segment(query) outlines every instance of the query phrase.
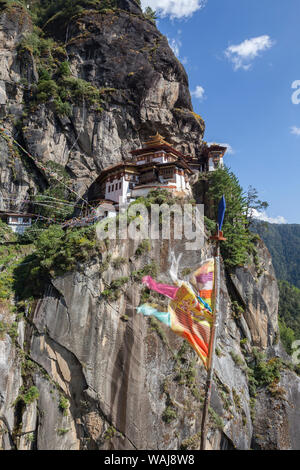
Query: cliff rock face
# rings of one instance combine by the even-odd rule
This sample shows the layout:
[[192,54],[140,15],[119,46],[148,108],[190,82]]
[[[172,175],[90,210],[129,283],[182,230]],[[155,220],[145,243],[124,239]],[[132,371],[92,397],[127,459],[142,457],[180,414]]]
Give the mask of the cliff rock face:
[[[184,253],[180,270],[197,268],[201,261],[212,255],[211,243],[206,239],[203,250],[186,253],[183,241],[153,242],[149,251],[137,257],[138,242],[113,243],[70,273],[52,279],[42,298],[27,309],[25,321],[20,321],[1,304],[0,322],[10,314],[19,325],[15,335],[0,334],[0,447],[7,449],[199,449],[201,417],[206,374],[202,365],[188,345],[162,325],[138,315],[136,310],[144,293],[136,273],[146,265],[155,265],[161,282],[171,282],[169,270],[174,257]],[[128,152],[158,131],[182,151],[195,155],[200,152],[204,130],[203,120],[193,113],[186,73],[153,23],[145,19],[135,1],[121,0],[118,9],[104,12],[85,11],[67,23],[55,17],[47,23],[45,34],[65,44],[72,76],[87,81],[103,91],[102,111],[97,110],[84,99],[73,105],[70,116],[59,116],[52,102],[37,103],[28,110],[31,86],[38,85],[39,73],[34,53],[28,50],[19,55],[18,45],[24,36],[32,31],[32,21],[23,9],[15,6],[0,12],[0,124],[35,158],[31,161],[25,154],[16,152],[9,139],[0,136],[0,153],[1,209],[21,209],[23,198],[48,186],[47,173],[42,173],[34,161],[45,163],[51,161],[64,167],[70,175],[73,189],[83,195],[103,168],[129,156]],[[273,395],[264,387],[260,387],[254,400],[247,360],[256,345],[270,357],[281,355],[277,324],[278,290],[270,255],[262,244],[258,248],[263,270],[260,276],[252,265],[236,270],[229,278],[222,267],[221,304],[216,363],[207,446],[216,449],[249,448],[295,449],[300,447],[299,425],[294,411],[298,409],[300,379],[292,372],[285,369]],[[128,278],[118,292],[117,299],[108,297],[103,294],[112,281]],[[244,314],[236,318],[232,304],[233,297],[243,306]],[[122,258],[122,266],[114,266],[111,260]]]
[[[2,444],[3,448],[72,449],[159,449],[199,448],[201,416],[205,379],[204,368],[188,345],[165,327],[136,314],[136,308],[141,302],[142,289],[140,281],[129,281],[142,266],[153,264],[157,266],[160,281],[171,283],[169,271],[173,258],[184,251],[183,242],[162,242],[153,243],[151,250],[139,258],[134,256],[139,243],[115,243],[84,265],[79,265],[76,271],[54,279],[32,313],[25,329],[26,351],[34,365],[31,376],[40,396],[20,414],[10,406],[19,394],[22,379],[14,349],[8,336],[1,342],[2,354]],[[264,388],[259,388],[255,402],[251,396],[248,369],[246,362],[249,350],[257,343],[268,345],[266,351],[273,355],[279,352],[272,332],[278,333],[277,317],[273,314],[277,304],[276,281],[270,266],[259,281],[249,265],[245,270],[249,275],[243,286],[257,298],[263,298],[266,294],[263,287],[268,281],[275,294],[274,303],[270,300],[262,313],[266,327],[258,331],[253,326],[257,314],[252,304],[252,296],[245,304],[243,321],[234,319],[231,300],[228,291],[233,288],[222,269],[221,302],[221,313],[218,331],[217,354],[208,439],[208,446],[215,449],[247,448],[294,449],[300,447],[296,412],[299,399],[299,377],[287,370],[282,373],[277,394],[273,396]],[[204,249],[198,252],[186,252],[180,270],[197,268],[200,261],[211,255],[211,245],[206,241]],[[107,298],[102,293],[113,281],[125,277],[129,280],[121,289],[117,300]],[[114,268],[112,262],[108,268],[106,262],[109,258],[126,260],[121,267]],[[68,399],[68,408],[62,411],[61,398]],[[262,250],[260,258],[269,263],[267,252]],[[241,345],[241,340],[248,336],[246,351]],[[26,435],[34,436],[26,441]]]
[[[80,98],[74,105],[70,117],[57,115],[51,102],[31,107],[29,112],[22,107],[22,100],[30,102],[29,87],[38,83],[37,64],[30,48],[18,53],[18,44],[32,32],[32,25],[28,15],[22,8],[11,8],[1,13],[0,28],[1,42],[6,47],[1,51],[0,94],[0,107],[3,127],[16,135],[38,162],[55,162],[66,168],[72,178],[74,188],[82,196],[102,169],[124,158],[130,158],[130,150],[141,147],[143,142],[158,131],[181,150],[194,155],[200,152],[205,123],[200,117],[193,113],[186,72],[172,52],[166,39],[151,21],[145,19],[135,2],[121,1],[117,11],[109,10],[103,13],[88,9],[68,23],[54,18],[47,23],[46,34],[64,46],[67,56],[61,55],[60,60],[68,60],[72,77],[87,81],[103,92],[102,111],[95,111],[88,101]],[[6,188],[5,195],[16,193],[23,196],[30,185],[25,170],[22,166],[18,180],[18,187],[22,186],[21,194],[16,187]],[[1,178],[3,190],[5,181],[9,180],[6,163]],[[2,149],[8,162],[11,152],[6,148]],[[37,189],[45,184],[43,178],[38,178]]]

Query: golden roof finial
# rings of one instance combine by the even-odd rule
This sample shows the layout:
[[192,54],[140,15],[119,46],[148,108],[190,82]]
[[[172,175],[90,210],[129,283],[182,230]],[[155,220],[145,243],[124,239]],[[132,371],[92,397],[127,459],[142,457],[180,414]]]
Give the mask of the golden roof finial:
[[147,147],[161,145],[169,145],[169,146],[171,145],[167,143],[161,135],[157,132],[155,136],[150,136],[150,140],[146,142],[145,143],[145,144]]

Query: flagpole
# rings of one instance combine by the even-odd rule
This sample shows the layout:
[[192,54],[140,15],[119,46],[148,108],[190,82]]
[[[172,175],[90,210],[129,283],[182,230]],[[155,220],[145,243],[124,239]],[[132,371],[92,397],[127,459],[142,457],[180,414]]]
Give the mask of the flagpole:
[[226,240],[223,235],[218,226],[218,230],[216,235],[212,239],[216,241],[215,254],[216,278],[215,283],[215,298],[214,317],[209,346],[207,373],[207,378],[205,394],[202,417],[201,436],[201,450],[206,450],[207,438],[207,431],[209,408],[211,399],[211,395],[215,361],[215,353],[217,337],[220,305],[220,241],[224,241]]

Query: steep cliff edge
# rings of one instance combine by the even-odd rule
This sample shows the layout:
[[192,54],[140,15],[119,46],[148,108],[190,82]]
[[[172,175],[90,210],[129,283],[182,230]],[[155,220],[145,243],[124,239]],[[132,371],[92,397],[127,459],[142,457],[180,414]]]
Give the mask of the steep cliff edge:
[[[204,368],[188,345],[162,325],[136,314],[136,308],[148,293],[141,286],[141,275],[152,272],[161,282],[170,282],[169,270],[174,256],[183,254],[180,276],[197,267],[201,261],[212,254],[212,245],[207,238],[203,250],[186,253],[184,243],[177,241],[152,242],[146,249],[138,242],[98,243],[84,262],[77,260],[75,269],[60,275],[52,275],[42,296],[32,299],[29,294],[18,304],[2,290],[8,286],[1,284],[0,337],[0,442],[3,449],[198,449],[205,378]],[[35,158],[31,160],[11,146],[11,141],[0,137],[2,209],[22,207],[22,199],[51,185],[46,171],[41,173],[34,160],[46,163],[51,161],[67,170],[73,188],[82,195],[103,168],[127,156],[128,152],[158,130],[185,153],[197,155],[201,148],[205,123],[192,110],[186,73],[153,23],[145,19],[135,1],[121,0],[118,10],[98,11],[88,9],[67,23],[55,17],[45,26],[46,38],[56,39],[47,46],[28,42],[28,35],[34,30],[28,12],[19,6],[11,5],[0,12],[1,50],[0,101],[1,123]],[[216,368],[210,413],[209,446],[215,449],[296,449],[300,447],[299,422],[299,378],[279,358],[287,360],[278,341],[278,288],[270,256],[264,245],[259,243],[257,248],[261,266],[259,273],[252,263],[229,274],[222,268],[221,305]],[[95,88],[71,94],[63,101],[60,89],[51,88],[57,95],[56,102],[46,94],[52,78],[74,87],[80,86],[85,90],[89,82]],[[1,269],[9,269],[14,260],[10,252],[1,253]],[[69,63],[71,75],[64,77],[58,70],[61,61]],[[16,249],[25,258],[30,248]],[[55,61],[45,72],[46,61]],[[60,107],[65,102],[71,107]],[[94,90],[101,90],[101,97]]]

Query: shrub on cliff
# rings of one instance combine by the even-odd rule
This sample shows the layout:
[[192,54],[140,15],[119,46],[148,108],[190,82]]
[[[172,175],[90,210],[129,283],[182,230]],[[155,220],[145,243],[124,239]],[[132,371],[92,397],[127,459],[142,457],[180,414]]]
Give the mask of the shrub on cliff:
[[35,251],[25,259],[23,263],[14,269],[14,289],[19,299],[22,300],[32,297],[39,297],[43,292],[43,290],[51,275],[56,276],[61,275],[74,269],[78,262],[83,262],[87,260],[94,251],[96,246],[95,227],[86,227],[78,229],[64,230],[59,225],[52,225],[48,229],[43,231],[35,241]]

